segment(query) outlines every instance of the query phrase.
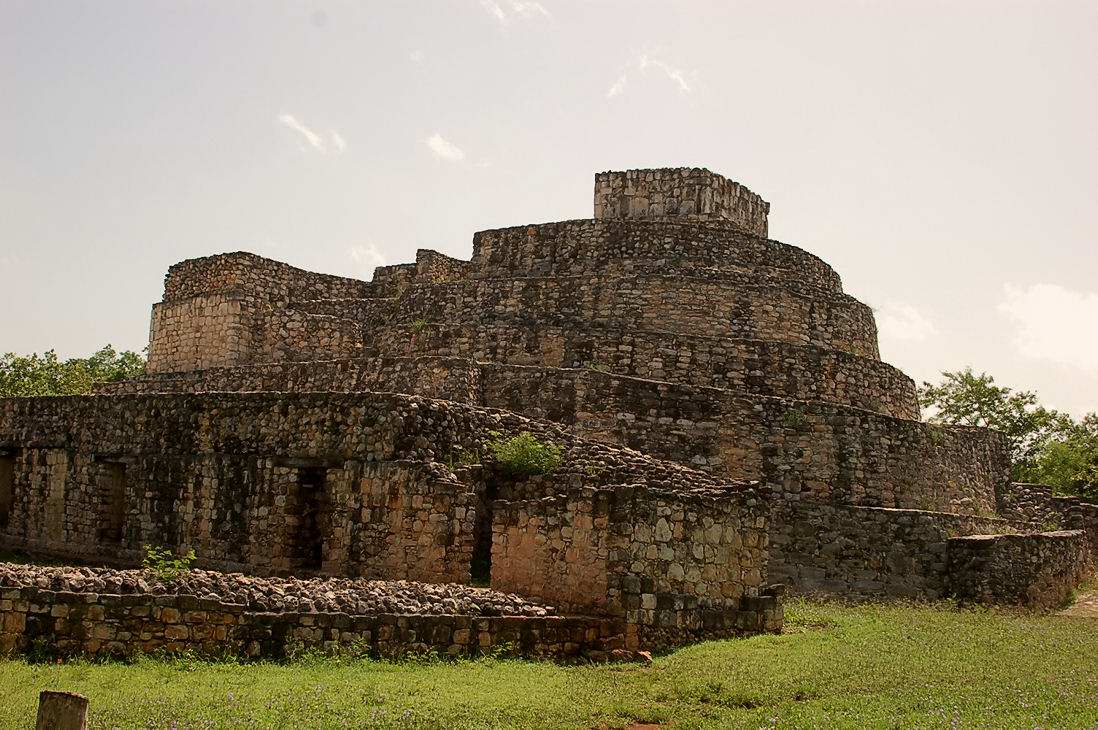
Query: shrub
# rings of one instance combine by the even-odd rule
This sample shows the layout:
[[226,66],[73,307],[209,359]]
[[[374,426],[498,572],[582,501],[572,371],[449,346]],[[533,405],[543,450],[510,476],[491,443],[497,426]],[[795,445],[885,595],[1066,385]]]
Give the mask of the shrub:
[[796,428],[804,425],[807,420],[803,412],[795,409],[791,409],[786,411],[782,418],[783,425],[788,428]]
[[167,548],[145,545],[145,555],[142,562],[143,568],[153,574],[157,579],[167,582],[171,582],[180,578],[182,574],[190,570],[191,565],[195,559],[195,553],[191,549],[185,556],[177,557]]
[[530,476],[550,473],[560,464],[562,449],[554,444],[541,442],[532,434],[525,431],[510,439],[489,441],[487,445],[501,470],[511,476]]

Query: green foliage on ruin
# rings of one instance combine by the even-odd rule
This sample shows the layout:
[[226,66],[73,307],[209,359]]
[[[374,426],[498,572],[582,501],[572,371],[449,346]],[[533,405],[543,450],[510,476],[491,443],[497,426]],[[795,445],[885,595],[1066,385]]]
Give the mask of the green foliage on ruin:
[[790,409],[785,412],[782,417],[782,423],[785,428],[798,428],[804,425],[808,421],[805,415],[802,411],[795,409]]
[[159,580],[163,582],[172,582],[177,580],[184,574],[189,571],[196,557],[193,549],[183,556],[176,556],[170,549],[151,545],[144,545],[145,555],[142,561],[143,568]]
[[1030,391],[1018,391],[996,384],[994,378],[986,373],[975,374],[970,367],[962,371],[945,371],[941,382],[934,384],[926,382],[919,388],[920,403],[929,414],[928,422],[936,424],[978,426],[994,429],[1005,434],[1010,444],[1013,463],[1013,478],[1018,481],[1042,484],[1052,487],[1061,493],[1077,495],[1090,500],[1098,500],[1098,415],[1092,413],[1077,421],[1068,414],[1041,406],[1036,394]]
[[562,449],[555,444],[542,442],[529,432],[525,431],[509,439],[500,439],[489,441],[486,445],[493,456],[498,468],[508,476],[521,477],[548,474],[558,467],[561,461]]
[[40,355],[36,353],[24,357],[10,352],[0,356],[0,397],[84,395],[92,392],[93,386],[97,383],[115,382],[141,376],[145,370],[145,359],[138,353],[131,351],[117,351],[109,344],[86,358],[59,359],[54,351],[50,350]]

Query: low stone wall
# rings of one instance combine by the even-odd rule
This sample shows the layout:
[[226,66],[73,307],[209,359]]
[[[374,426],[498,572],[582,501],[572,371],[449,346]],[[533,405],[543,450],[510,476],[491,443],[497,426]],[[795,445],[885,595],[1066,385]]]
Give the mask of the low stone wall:
[[769,203],[743,186],[703,168],[676,168],[601,172],[596,175],[594,197],[594,218],[659,218],[668,217],[702,220],[725,220],[745,232],[762,237],[766,237]]
[[1088,548],[1093,561],[1098,565],[1098,504],[1090,503],[1073,496],[1057,495],[1050,486],[1022,483],[1012,483],[1005,486],[999,496],[998,511],[1004,515],[1017,519],[1029,520],[1048,530],[1065,529],[1085,531]]
[[[690,615],[689,625],[637,625],[617,617],[566,615],[538,609],[538,615],[428,612],[359,614],[319,611],[267,610],[214,597],[201,598],[193,594],[137,592],[121,594],[57,590],[49,586],[50,579],[38,579],[43,585],[0,585],[0,656],[12,653],[129,657],[136,654],[157,652],[281,659],[306,650],[386,657],[431,653],[446,657],[468,657],[486,654],[568,660],[631,659],[640,651],[664,651],[694,641],[780,631],[784,615],[780,592],[741,600],[734,608],[720,611],[679,611],[680,617]],[[458,595],[463,587],[443,586]],[[401,590],[414,589],[415,584],[401,584]],[[447,605],[459,606],[459,601],[447,599]]]
[[1054,608],[1064,603],[1093,568],[1084,533],[1078,530],[1021,535],[1013,534],[970,535],[950,539],[948,544],[950,585],[954,594],[962,601],[1016,605],[1040,609]]
[[0,653],[37,651],[51,654],[123,657],[152,652],[190,652],[213,656],[234,655],[252,658],[283,658],[304,650],[343,651],[382,657],[433,653],[454,658],[494,653],[551,659],[606,658],[616,649],[627,659],[626,645],[641,646],[637,631],[629,632],[622,622],[596,617],[568,616],[527,617],[518,616],[408,615],[388,614],[364,616],[326,613],[269,613],[248,611],[244,606],[186,596],[163,596],[60,593],[34,588],[0,590]]
[[949,568],[949,539],[956,536],[988,531],[1001,532],[1012,527],[1010,522],[996,518],[923,511],[851,506],[802,501],[777,500],[774,504],[770,521],[769,580],[787,584],[795,592],[859,599],[871,599],[884,597],[934,599],[947,597],[952,590]]

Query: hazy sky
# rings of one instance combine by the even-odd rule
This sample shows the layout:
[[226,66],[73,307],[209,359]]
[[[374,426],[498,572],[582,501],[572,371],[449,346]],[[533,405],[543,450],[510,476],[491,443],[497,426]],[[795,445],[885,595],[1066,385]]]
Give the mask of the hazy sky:
[[138,350],[146,344],[149,312],[171,262],[214,253],[244,249],[314,270],[368,278],[375,264],[411,261],[418,246],[468,258],[474,230],[590,216],[594,172],[635,167],[702,165],[743,183],[771,202],[771,236],[822,256],[840,272],[847,291],[876,308],[884,357],[919,380],[968,365],[1080,415],[1098,404],[1098,2],[644,2],[640,0],[419,0],[415,2],[131,1],[0,0],[0,351],[85,354],[105,343]]

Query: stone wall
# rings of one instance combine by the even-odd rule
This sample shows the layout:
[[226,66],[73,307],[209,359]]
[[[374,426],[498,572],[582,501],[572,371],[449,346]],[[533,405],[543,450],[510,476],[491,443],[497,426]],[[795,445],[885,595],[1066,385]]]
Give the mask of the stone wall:
[[468,581],[479,529],[483,482],[464,479],[456,465],[470,455],[485,455],[487,440],[528,431],[562,446],[565,460],[549,479],[553,490],[653,481],[670,490],[743,489],[738,485],[631,452],[578,439],[560,426],[451,403],[393,394],[346,394],[220,393],[207,395],[107,396],[0,400],[0,451],[13,461],[13,493],[6,526],[0,529],[0,545],[69,558],[113,557],[131,563],[138,560],[146,543],[194,548],[206,567],[267,573],[312,573],[397,577],[428,581]]
[[604,373],[588,373],[576,395],[576,431],[587,437],[632,448],[730,478],[762,481],[793,497],[863,505],[993,514],[998,492],[1009,480],[1009,450],[1001,434],[977,428],[934,426],[826,403],[750,396],[733,392],[624,378]]
[[315,273],[246,252],[235,252],[187,260],[171,266],[165,278],[163,301],[170,302],[215,293],[229,293],[250,292],[264,296],[270,303],[282,303],[299,300],[352,298],[364,298],[373,295],[370,283],[344,277]]
[[768,512],[763,500],[751,492],[682,495],[623,485],[599,490],[572,490],[537,499],[495,501],[493,508],[492,587],[502,591],[516,590],[573,611],[624,616],[632,624],[687,628],[700,612],[735,608],[744,597],[758,596],[765,576]]
[[370,332],[370,358],[271,363],[173,373],[156,373],[136,380],[98,386],[97,393],[113,393],[266,390],[290,392],[314,390],[381,390],[412,393],[473,403],[465,384],[471,372],[494,369],[492,378],[504,378],[505,370],[523,378],[527,374],[506,365],[539,365],[554,368],[580,368],[673,383],[735,390],[750,394],[830,402],[915,420],[918,414],[914,383],[893,367],[879,361],[807,345],[613,329],[579,331],[574,328],[509,324],[431,324],[424,322],[412,325],[384,325]]
[[1060,529],[1084,530],[1088,547],[1094,561],[1098,564],[1098,504],[1088,503],[1074,496],[1058,495],[1050,486],[1022,483],[1012,483],[1005,486],[999,495],[998,511],[1012,518],[1029,520],[1050,531]]
[[107,393],[137,390],[168,392],[232,390],[371,390],[409,392],[511,411],[572,426],[580,436],[635,449],[728,478],[760,480],[791,496],[856,504],[989,514],[996,510],[997,493],[1009,482],[1008,454],[1002,437],[980,429],[939,427],[816,401],[795,401],[621,376],[590,369],[561,369],[476,363],[458,359],[391,359],[319,362],[305,366],[278,365],[231,368],[150,378],[106,387]]
[[738,611],[728,612],[691,631],[669,631],[664,628],[632,625],[615,618],[580,616],[501,616],[310,613],[253,611],[242,605],[184,595],[122,595],[60,592],[36,587],[0,588],[0,655],[12,652],[123,657],[152,652],[189,652],[213,656],[236,655],[251,658],[282,658],[302,650],[343,651],[382,657],[435,653],[442,656],[461,657],[494,654],[563,660],[584,658],[589,660],[628,659],[638,650],[665,650],[694,641],[781,630],[781,596],[764,596],[744,602]]
[[246,303],[239,295],[227,294],[196,295],[179,301],[157,303],[153,306],[150,327],[148,372],[154,373],[169,370],[190,370],[230,365],[243,361],[253,351],[253,334],[245,311]]
[[452,478],[414,463],[317,460],[203,453],[193,455],[105,454],[55,449],[20,449],[16,461],[15,499],[8,524],[0,533],[0,544],[62,558],[132,564],[139,562],[148,543],[196,550],[203,567],[267,574],[318,574],[396,578],[434,582],[468,582],[475,539],[477,494]]
[[834,292],[842,292],[841,279],[830,266],[818,257],[794,246],[743,233],[724,223],[665,220],[593,220],[587,219],[487,230],[474,233],[470,277],[507,278],[534,276],[589,274],[595,272],[619,274],[650,266],[662,267],[665,272],[720,272],[759,275],[798,284],[798,288],[813,288]]
[[796,502],[781,500],[774,503],[770,521],[769,580],[786,584],[798,593],[830,595],[853,599],[892,597],[935,599],[951,595],[948,542],[950,538],[975,532],[1000,532],[1011,527],[1011,522],[998,518],[925,511],[852,506],[803,501]]
[[698,168],[679,168],[604,172],[596,174],[594,198],[594,218],[653,218],[672,217],[696,220],[726,220],[748,233],[763,237],[767,234],[768,203],[745,187],[707,170]]
[[873,359],[879,359],[876,328],[870,308],[843,294],[803,294],[785,287],[750,283],[741,285],[686,276],[660,275],[623,276],[581,275],[565,277],[506,280],[472,280],[455,283],[411,286],[395,304],[391,322],[535,322],[551,326],[567,325],[582,329],[590,325],[689,334],[704,332],[712,336],[770,340],[831,348]]
[[1015,534],[969,535],[950,539],[948,545],[950,582],[955,596],[964,601],[1017,605],[1040,609],[1054,608],[1067,600],[1093,567],[1085,535],[1080,529],[1021,535]]
[[405,393],[475,405],[480,401],[480,365],[463,358],[397,358],[355,358],[301,362],[282,362],[155,374],[127,381],[98,384],[94,392],[105,395],[124,394],[227,392],[381,392]]
[[[147,370],[150,374],[249,363],[353,356],[361,351],[363,322],[357,316],[376,291],[370,283],[340,277],[313,273],[254,255],[240,252],[184,261],[172,267],[166,275],[163,301],[153,306]],[[322,308],[307,303],[322,301],[340,301],[342,306]]]
[[420,323],[416,325],[390,324],[370,332],[371,349],[389,355],[467,357],[486,363],[556,367],[582,367],[621,375],[698,386],[724,388],[752,394],[832,402],[914,420],[919,417],[914,382],[895,368],[876,360],[810,345],[723,338],[696,334],[590,327],[580,330],[570,327],[513,323]]

